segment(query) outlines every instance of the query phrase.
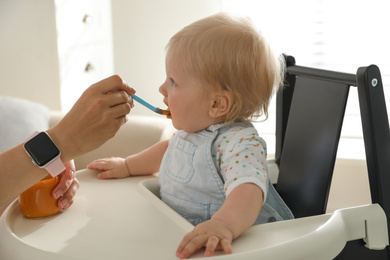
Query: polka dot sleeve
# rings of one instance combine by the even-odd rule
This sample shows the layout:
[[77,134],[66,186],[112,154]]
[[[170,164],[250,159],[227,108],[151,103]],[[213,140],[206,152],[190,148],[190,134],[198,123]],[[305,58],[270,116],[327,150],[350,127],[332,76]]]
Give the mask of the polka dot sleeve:
[[231,131],[225,134],[227,135],[222,134],[222,140],[218,148],[219,162],[221,174],[225,181],[225,188],[226,196],[228,196],[234,188],[244,183],[252,183],[258,186],[262,189],[265,202],[268,191],[268,180],[266,156],[266,144],[264,140],[258,136],[257,131],[252,127],[248,128],[242,128],[237,131]]

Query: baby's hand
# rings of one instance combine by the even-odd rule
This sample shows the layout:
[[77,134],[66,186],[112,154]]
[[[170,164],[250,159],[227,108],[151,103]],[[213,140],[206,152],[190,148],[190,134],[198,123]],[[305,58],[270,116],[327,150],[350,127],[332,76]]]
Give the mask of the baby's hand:
[[193,231],[185,235],[176,252],[176,255],[181,259],[185,259],[191,256],[196,250],[206,246],[206,249],[204,255],[207,257],[212,255],[216,249],[222,250],[227,254],[231,254],[232,250],[231,243],[233,239],[233,233],[227,228],[223,222],[215,219],[211,219],[196,226]]
[[130,177],[130,174],[125,162],[125,158],[114,157],[110,157],[112,158],[108,158],[100,159],[96,160],[87,165],[87,169],[96,169],[102,171],[97,175],[99,179],[104,179],[121,178]]

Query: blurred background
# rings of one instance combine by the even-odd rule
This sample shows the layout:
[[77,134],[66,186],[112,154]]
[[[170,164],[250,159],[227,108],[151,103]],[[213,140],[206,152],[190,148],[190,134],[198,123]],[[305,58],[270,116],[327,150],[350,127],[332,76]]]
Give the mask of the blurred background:
[[[353,73],[361,66],[376,64],[381,70],[388,104],[390,95],[390,62],[388,49],[390,45],[388,6],[388,0],[276,0],[270,1],[256,0],[50,0],[0,0],[0,95],[19,97],[42,103],[51,109],[67,112],[85,89],[95,82],[113,74],[118,74],[128,83],[137,90],[138,95],[158,107],[165,108],[158,88],[165,79],[165,47],[170,37],[183,27],[196,20],[221,11],[250,16],[273,47],[276,56],[285,53],[295,56],[298,65],[309,66]],[[365,159],[360,118],[356,89],[351,88],[338,157],[357,159]],[[275,118],[274,101],[270,108],[270,118],[265,122],[255,123],[258,130],[267,141],[270,153],[273,153]],[[137,104],[131,113],[135,115],[157,116]]]

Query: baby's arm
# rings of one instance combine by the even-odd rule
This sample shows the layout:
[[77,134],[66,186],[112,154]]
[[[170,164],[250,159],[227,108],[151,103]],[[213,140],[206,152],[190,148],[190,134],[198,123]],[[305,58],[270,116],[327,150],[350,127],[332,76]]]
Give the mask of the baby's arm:
[[179,258],[183,259],[187,258],[197,250],[202,247],[206,247],[205,256],[212,256],[216,248],[221,250],[228,254],[232,252],[231,242],[255,222],[259,214],[261,207],[263,204],[263,192],[257,185],[250,183],[244,183],[235,188],[226,199],[222,207],[215,213],[211,219],[196,226],[193,231],[189,233],[184,237],[177,250],[176,254]]
[[165,140],[159,142],[137,154],[132,155],[126,158],[122,158],[116,157],[100,159],[94,161],[90,163],[87,167],[89,169],[96,169],[101,171],[98,175],[98,179],[123,178],[132,176],[143,175],[149,175],[158,172],[163,156],[168,146],[169,140]]
[[168,147],[169,140],[165,140],[157,143],[145,150],[137,154],[127,157],[125,161],[131,176],[145,175],[149,175],[158,172],[164,155]]

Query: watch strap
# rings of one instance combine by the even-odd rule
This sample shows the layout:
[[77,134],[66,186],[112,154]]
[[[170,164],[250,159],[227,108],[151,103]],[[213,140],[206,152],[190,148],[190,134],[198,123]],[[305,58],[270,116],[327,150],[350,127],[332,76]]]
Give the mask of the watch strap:
[[29,141],[31,139],[37,135],[38,133],[39,135],[39,131],[35,131],[35,132],[25,139],[25,142]]
[[[46,165],[44,167],[49,173],[52,177],[55,177],[64,171],[66,168],[59,155],[57,158],[50,162]],[[29,141],[31,139],[41,132],[35,131],[37,132],[35,132],[25,140],[25,142]]]
[[60,157],[57,158],[46,166],[45,169],[49,172],[52,177],[55,177],[64,171],[66,168]]

